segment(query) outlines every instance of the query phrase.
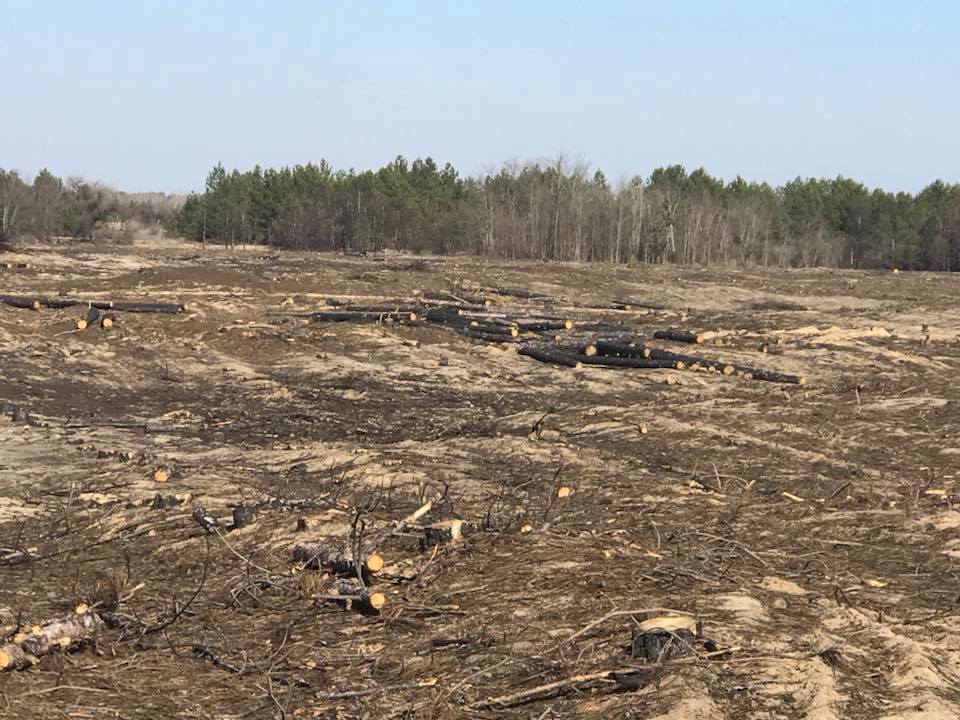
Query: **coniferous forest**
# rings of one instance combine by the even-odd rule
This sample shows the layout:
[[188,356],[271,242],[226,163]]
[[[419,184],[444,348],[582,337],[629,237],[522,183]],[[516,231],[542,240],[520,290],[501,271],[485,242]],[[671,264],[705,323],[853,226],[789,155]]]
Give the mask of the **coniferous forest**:
[[935,181],[916,194],[871,189],[853,179],[796,179],[778,187],[737,177],[726,181],[699,169],[689,172],[680,165],[658,168],[648,175],[613,181],[585,165],[566,161],[512,163],[478,176],[462,176],[450,163],[441,167],[430,158],[410,162],[400,157],[376,171],[335,170],[324,162],[275,169],[227,170],[219,164],[207,176],[204,190],[175,204],[131,199],[79,180],[63,181],[43,170],[30,184],[13,172],[0,173],[0,242],[22,235],[90,237],[100,221],[133,217],[162,224],[167,233],[202,242],[229,244],[263,244],[287,249],[376,251],[387,248],[418,253],[462,253],[546,260],[704,264],[752,264],[797,267],[815,266],[960,271],[960,185]]

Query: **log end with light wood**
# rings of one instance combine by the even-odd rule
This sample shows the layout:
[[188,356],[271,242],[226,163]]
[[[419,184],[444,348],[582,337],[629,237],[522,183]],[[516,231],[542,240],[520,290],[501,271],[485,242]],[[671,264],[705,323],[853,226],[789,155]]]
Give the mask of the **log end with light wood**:
[[361,586],[356,580],[338,578],[334,583],[334,588],[339,598],[345,601],[348,609],[356,608],[378,612],[384,608],[387,602],[385,593]]
[[84,317],[80,318],[76,321],[77,330],[84,330],[96,323],[100,316],[98,308],[90,307]]
[[681,330],[661,330],[655,332],[653,336],[656,339],[695,344],[701,344],[706,340],[703,335]]
[[[303,563],[305,568],[325,571],[335,575],[356,576],[357,572],[357,563],[351,554],[338,551],[320,544],[306,544],[296,546],[292,552],[292,558],[294,562]],[[381,571],[385,565],[385,561],[382,555],[377,552],[372,552],[360,561],[360,569],[362,573],[375,574]]]
[[85,605],[79,605],[73,616],[43,625],[34,626],[29,632],[18,633],[11,642],[0,647],[0,672],[25,669],[37,663],[39,658],[58,650],[68,650],[91,637],[105,625],[98,614],[92,611]]
[[153,476],[154,480],[159,483],[165,483],[169,481],[173,474],[173,470],[169,465],[161,464],[154,469]]

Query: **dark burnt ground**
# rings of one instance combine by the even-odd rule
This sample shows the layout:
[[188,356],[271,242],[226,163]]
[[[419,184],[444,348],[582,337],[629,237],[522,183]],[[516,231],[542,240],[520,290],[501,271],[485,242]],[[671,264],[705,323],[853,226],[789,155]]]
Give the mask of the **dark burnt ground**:
[[[0,419],[0,615],[4,633],[69,615],[78,603],[118,604],[124,623],[71,653],[46,656],[32,669],[0,676],[0,712],[9,717],[322,717],[869,718],[958,717],[960,645],[956,639],[960,512],[954,510],[960,448],[956,373],[960,359],[960,287],[954,277],[931,274],[581,266],[451,259],[369,258],[170,247],[34,253],[32,270],[3,271],[4,292],[184,302],[187,315],[122,315],[114,331],[72,331],[73,311],[0,309],[0,400],[30,410],[33,425]],[[546,293],[548,302],[496,296],[500,304],[563,313],[579,323],[570,337],[591,338],[590,324],[621,325],[627,335],[678,326],[713,334],[696,352],[715,359],[808,376],[805,388],[702,373],[550,367],[436,327],[322,325],[267,316],[291,296],[296,310],[317,307],[325,297],[410,300],[419,292],[478,297],[499,286]],[[302,541],[346,542],[354,528],[389,561],[377,585],[389,598],[381,615],[366,615],[318,600],[330,590],[316,572],[294,572],[289,549]],[[632,619],[620,614],[583,630],[612,611],[654,608],[694,613],[723,654],[691,654],[657,667],[639,667],[627,654]],[[466,519],[492,526],[460,543],[421,551],[418,532],[393,532],[395,523],[446,486],[447,494],[424,520]],[[605,679],[511,708],[489,701],[570,676],[638,668],[637,690]],[[210,537],[189,516],[198,505],[226,522],[239,504],[259,507],[255,524]],[[625,297],[670,309],[620,312],[589,307]],[[180,496],[173,507],[150,507],[156,493]],[[152,478],[159,463],[175,468],[167,484]]]

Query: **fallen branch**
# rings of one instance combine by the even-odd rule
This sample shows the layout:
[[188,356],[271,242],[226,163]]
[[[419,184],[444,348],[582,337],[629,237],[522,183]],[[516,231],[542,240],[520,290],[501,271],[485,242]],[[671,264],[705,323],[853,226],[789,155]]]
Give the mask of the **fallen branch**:
[[18,633],[11,642],[0,647],[0,672],[25,669],[37,663],[39,658],[58,650],[67,650],[90,638],[106,625],[97,613],[81,605],[73,616],[41,626],[36,626],[28,633]]
[[656,339],[696,344],[702,344],[704,341],[704,336],[687,331],[677,330],[661,330],[654,333],[653,337]]
[[634,668],[622,670],[609,670],[586,674],[577,675],[515,693],[486,699],[472,704],[468,707],[478,709],[494,707],[506,708],[520,705],[557,696],[571,690],[578,689],[577,686],[586,686],[591,687],[603,681],[615,682],[612,677],[613,673],[622,674],[635,672]]

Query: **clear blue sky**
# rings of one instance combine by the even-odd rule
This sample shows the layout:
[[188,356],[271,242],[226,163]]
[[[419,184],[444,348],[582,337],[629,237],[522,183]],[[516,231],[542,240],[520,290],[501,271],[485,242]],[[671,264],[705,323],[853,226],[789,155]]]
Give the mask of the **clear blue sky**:
[[596,2],[533,1],[363,2],[176,1],[0,0],[4,28],[0,112],[0,166],[32,174],[43,165],[60,175],[85,175],[124,189],[178,191],[201,187],[209,167],[221,160],[228,168],[327,160],[336,167],[376,168],[396,155],[435,157],[471,174],[507,160],[552,157],[561,152],[589,161],[613,179],[672,163],[777,183],[796,176],[849,176],[890,189],[917,190],[932,179],[960,180],[960,3],[953,1],[716,1]]

